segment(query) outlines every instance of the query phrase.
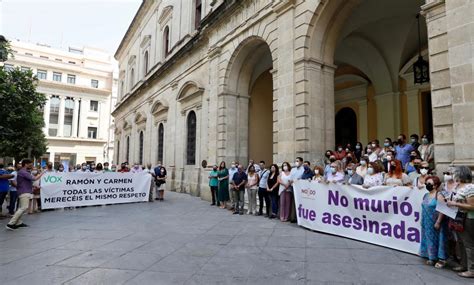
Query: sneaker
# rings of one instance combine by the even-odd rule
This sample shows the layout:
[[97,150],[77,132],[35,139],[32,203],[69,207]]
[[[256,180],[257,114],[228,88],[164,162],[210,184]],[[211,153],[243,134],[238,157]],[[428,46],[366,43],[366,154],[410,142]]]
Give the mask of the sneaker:
[[23,223],[20,224],[15,226],[18,228],[24,227],[28,227],[28,225]]
[[12,231],[17,229],[18,227],[16,225],[12,225],[8,224],[6,225],[6,229],[7,229]]

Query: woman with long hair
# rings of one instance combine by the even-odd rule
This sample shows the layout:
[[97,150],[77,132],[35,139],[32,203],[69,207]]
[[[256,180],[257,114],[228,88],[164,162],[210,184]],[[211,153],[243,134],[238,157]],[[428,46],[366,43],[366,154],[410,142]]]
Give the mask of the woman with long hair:
[[222,209],[226,209],[226,202],[229,201],[229,172],[224,161],[222,161],[219,166],[218,173],[217,172],[218,178],[218,199],[220,202],[220,208]]
[[406,173],[403,172],[401,164],[401,161],[397,160],[394,160],[390,161],[390,165],[391,163],[390,171],[385,175],[384,184],[384,185],[393,186],[411,186],[411,181]]
[[287,162],[282,163],[282,170],[283,170],[278,178],[279,187],[280,203],[280,220],[283,222],[287,222],[290,216],[291,204],[291,165]]
[[269,193],[271,200],[271,206],[272,212],[269,218],[272,219],[276,217],[278,212],[279,198],[279,191],[278,187],[279,185],[278,181],[279,173],[279,169],[278,165],[274,164],[272,164],[270,168],[270,174],[267,183],[267,190]]

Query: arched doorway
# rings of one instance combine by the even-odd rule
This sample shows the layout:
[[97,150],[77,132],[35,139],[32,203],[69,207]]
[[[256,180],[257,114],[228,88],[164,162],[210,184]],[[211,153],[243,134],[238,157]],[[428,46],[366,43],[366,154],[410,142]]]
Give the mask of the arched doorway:
[[357,118],[356,114],[352,108],[346,107],[338,111],[335,118],[336,136],[336,144],[345,145],[349,143],[353,145],[357,142]]
[[270,71],[274,65],[270,48],[264,40],[258,37],[251,37],[240,43],[231,58],[226,76],[225,96],[221,96],[227,109],[231,111],[226,115],[225,122],[228,131],[225,136],[227,143],[226,150],[227,154],[222,157],[231,160],[235,159],[245,164],[250,159],[257,161],[263,160],[268,164],[273,161],[273,78]]

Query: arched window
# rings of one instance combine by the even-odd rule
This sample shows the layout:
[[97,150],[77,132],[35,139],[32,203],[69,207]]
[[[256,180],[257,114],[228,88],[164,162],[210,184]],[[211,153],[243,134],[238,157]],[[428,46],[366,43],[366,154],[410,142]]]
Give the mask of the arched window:
[[169,26],[166,26],[163,33],[163,41],[164,49],[163,47],[165,57],[169,54],[170,38],[169,30]]
[[117,140],[117,144],[116,155],[116,160],[115,162],[116,164],[120,162],[120,142],[121,141]]
[[134,83],[134,68],[132,68],[130,72],[130,90],[133,89]]
[[158,161],[164,162],[163,161],[164,141],[164,127],[162,123],[160,123],[158,130]]
[[139,164],[142,165],[143,165],[143,160],[144,144],[144,135],[142,130],[139,135]]
[[196,115],[194,111],[192,111],[188,114],[187,123],[187,165],[194,165],[196,161],[196,130],[197,124]]
[[198,29],[200,25],[201,21],[202,9],[202,1],[200,0],[195,0],[195,10],[194,21],[195,29]]
[[126,145],[126,162],[129,162],[130,146],[130,136],[127,136]]
[[149,62],[149,58],[148,51],[145,51],[144,58],[144,74],[146,75],[148,72]]

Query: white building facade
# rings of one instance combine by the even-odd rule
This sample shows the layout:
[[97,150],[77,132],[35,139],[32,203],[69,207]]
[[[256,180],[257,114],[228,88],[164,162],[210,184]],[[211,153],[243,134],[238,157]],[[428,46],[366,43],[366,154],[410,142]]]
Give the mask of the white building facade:
[[54,162],[55,166],[62,164],[71,167],[84,162],[113,162],[113,121],[110,115],[112,106],[116,103],[117,80],[113,77],[116,64],[112,56],[102,51],[88,47],[80,48],[70,48],[66,51],[52,48],[48,46],[11,40],[11,45],[15,57],[5,62],[5,69],[20,68],[24,70],[31,70],[39,80],[37,91],[47,96],[47,101],[43,109],[44,119],[45,124],[43,129],[48,143],[47,152],[39,159],[43,165],[47,162]]
[[[205,160],[210,164],[235,161],[246,163],[251,158],[280,164],[284,161],[293,161],[297,155],[314,163],[320,162],[325,151],[341,143],[361,141],[365,144],[375,138],[383,143],[385,137],[396,138],[401,132],[408,137],[413,133],[430,135],[435,144],[435,162],[439,174],[451,164],[474,165],[473,63],[471,26],[474,20],[469,13],[474,9],[474,1],[439,0],[150,0],[144,0],[115,54],[119,64],[119,96],[113,115],[116,122],[116,160],[151,164],[161,160],[169,169],[168,189],[209,197],[207,171],[201,168],[201,162]],[[414,63],[421,59],[429,62],[429,69],[422,69],[432,81],[414,85]],[[421,14],[419,31],[416,14]]]

